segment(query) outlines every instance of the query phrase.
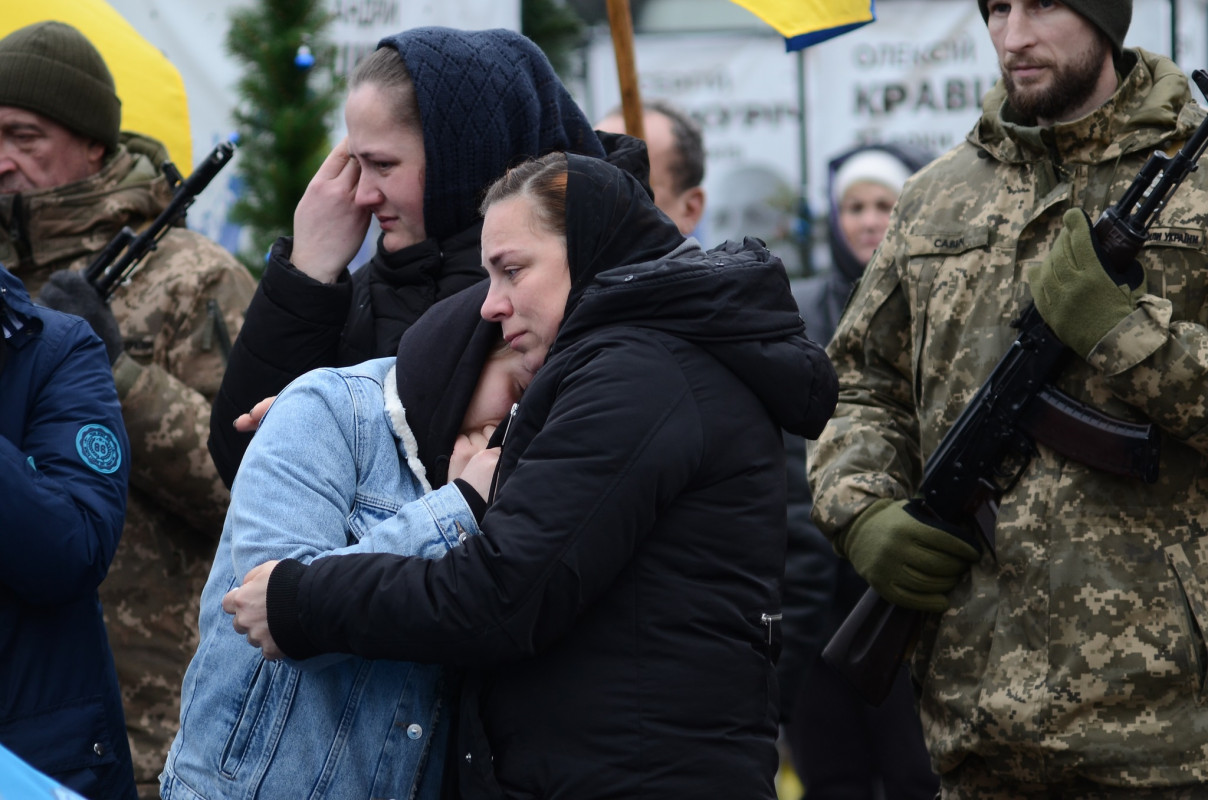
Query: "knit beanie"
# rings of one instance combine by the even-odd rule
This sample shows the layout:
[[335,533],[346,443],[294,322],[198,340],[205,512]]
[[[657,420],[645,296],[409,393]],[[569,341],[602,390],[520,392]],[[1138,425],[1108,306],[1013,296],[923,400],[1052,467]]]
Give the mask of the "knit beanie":
[[835,201],[841,201],[847,190],[856,183],[875,183],[889,188],[896,196],[901,193],[904,184],[913,171],[898,158],[884,150],[868,149],[850,156],[838,169],[833,180]]
[[118,146],[121,117],[120,101],[116,94],[114,80],[99,51],[74,27],[54,20],[36,23],[14,31],[0,40],[0,106],[12,106],[39,113],[77,134],[102,143],[109,152]]
[[428,236],[441,241],[466,229],[478,219],[478,207],[487,187],[511,166],[552,151],[568,151],[603,158],[604,150],[586,117],[560,81],[544,54],[532,41],[517,33],[503,29],[468,31],[442,27],[419,27],[380,40],[378,47],[395,47],[412,77],[422,125],[425,150],[424,226]]
[[[1087,19],[1106,34],[1112,45],[1114,53],[1118,56],[1122,51],[1124,38],[1130,26],[1132,11],[1132,0],[1063,0],[1064,4]],[[988,0],[978,0],[978,5],[984,20],[988,20]]]

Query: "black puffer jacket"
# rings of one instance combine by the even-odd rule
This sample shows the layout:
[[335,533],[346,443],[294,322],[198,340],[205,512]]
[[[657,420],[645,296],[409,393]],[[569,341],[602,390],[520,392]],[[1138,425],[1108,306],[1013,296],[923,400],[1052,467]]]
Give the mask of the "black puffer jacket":
[[[294,658],[335,650],[373,657],[452,663],[481,671],[463,701],[459,781],[461,797],[591,798],[774,797],[777,692],[772,653],[785,544],[782,427],[815,437],[834,408],[835,375],[822,349],[805,337],[781,262],[753,239],[706,253],[682,239],[633,180],[598,160],[572,157],[568,196],[568,252],[574,284],[559,336],[514,416],[500,462],[501,487],[476,536],[437,562],[386,556],[330,558],[306,566],[286,560],[275,569],[269,588],[270,624],[277,643]],[[470,325],[486,286],[476,286],[449,302]],[[439,305],[405,335],[404,341],[448,315]]]

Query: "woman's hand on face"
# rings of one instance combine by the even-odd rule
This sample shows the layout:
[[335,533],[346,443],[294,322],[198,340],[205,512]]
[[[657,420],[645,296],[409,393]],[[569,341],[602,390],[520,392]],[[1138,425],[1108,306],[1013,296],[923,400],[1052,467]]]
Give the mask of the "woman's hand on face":
[[485,450],[490,437],[494,433],[496,425],[488,424],[481,430],[459,435],[455,443],[449,466],[448,478],[449,483],[459,478],[464,478],[464,473],[472,458]]
[[262,649],[264,659],[271,661],[281,659],[285,655],[277,646],[269,630],[266,599],[269,578],[278,561],[268,561],[250,570],[245,577],[242,585],[226,593],[222,600],[222,610],[234,615],[233,626],[236,632],[245,635],[249,644]]
[[346,138],[332,150],[310,182],[294,213],[294,243],[291,261],[300,271],[323,283],[333,283],[359,250],[368,229],[372,212],[356,205],[355,201],[360,175],[359,163],[349,153]]

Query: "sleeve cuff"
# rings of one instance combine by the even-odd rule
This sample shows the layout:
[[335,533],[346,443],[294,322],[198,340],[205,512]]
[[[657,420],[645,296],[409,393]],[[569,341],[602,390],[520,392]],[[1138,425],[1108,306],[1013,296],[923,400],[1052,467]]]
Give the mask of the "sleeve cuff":
[[1124,318],[1091,348],[1085,359],[1091,366],[1109,377],[1113,377],[1137,366],[1169,341],[1172,321],[1172,305],[1168,299],[1145,295],[1132,313]]
[[461,492],[466,502],[475,518],[476,522],[481,523],[487,507],[485,499],[467,482],[459,478],[453,482]]
[[321,281],[309,275],[295,265],[292,261],[292,252],[294,240],[292,236],[283,236],[278,238],[270,248],[269,252],[268,261],[284,267],[286,271],[298,279],[310,285],[319,286],[330,286],[335,284],[347,282],[350,276],[347,268],[342,269],[334,281],[330,282]]
[[142,366],[136,361],[123,351],[114,362],[112,366],[113,377],[119,400],[124,400],[131,388],[138,379],[142,373]]
[[348,314],[348,307],[352,297],[351,277],[347,269],[343,270],[334,283],[323,283],[302,272],[290,260],[293,242],[292,237],[280,237],[270,250],[270,257],[260,281],[260,291],[276,306],[286,309],[288,314],[325,326],[337,325],[342,327]]
[[312,645],[300,621],[297,601],[301,582],[306,566],[295,559],[285,559],[278,563],[270,575],[266,596],[266,608],[270,633],[279,648],[291,658],[302,659],[321,654],[319,650]]

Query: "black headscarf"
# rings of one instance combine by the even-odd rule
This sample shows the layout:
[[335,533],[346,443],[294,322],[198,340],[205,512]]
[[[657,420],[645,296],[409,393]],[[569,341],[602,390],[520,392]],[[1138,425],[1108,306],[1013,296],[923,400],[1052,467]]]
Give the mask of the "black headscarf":
[[568,154],[568,175],[566,205],[566,232],[568,260],[572,283],[565,316],[569,316],[584,291],[596,275],[612,268],[655,260],[671,252],[686,240],[675,224],[656,207],[648,189],[634,176],[602,160]]

